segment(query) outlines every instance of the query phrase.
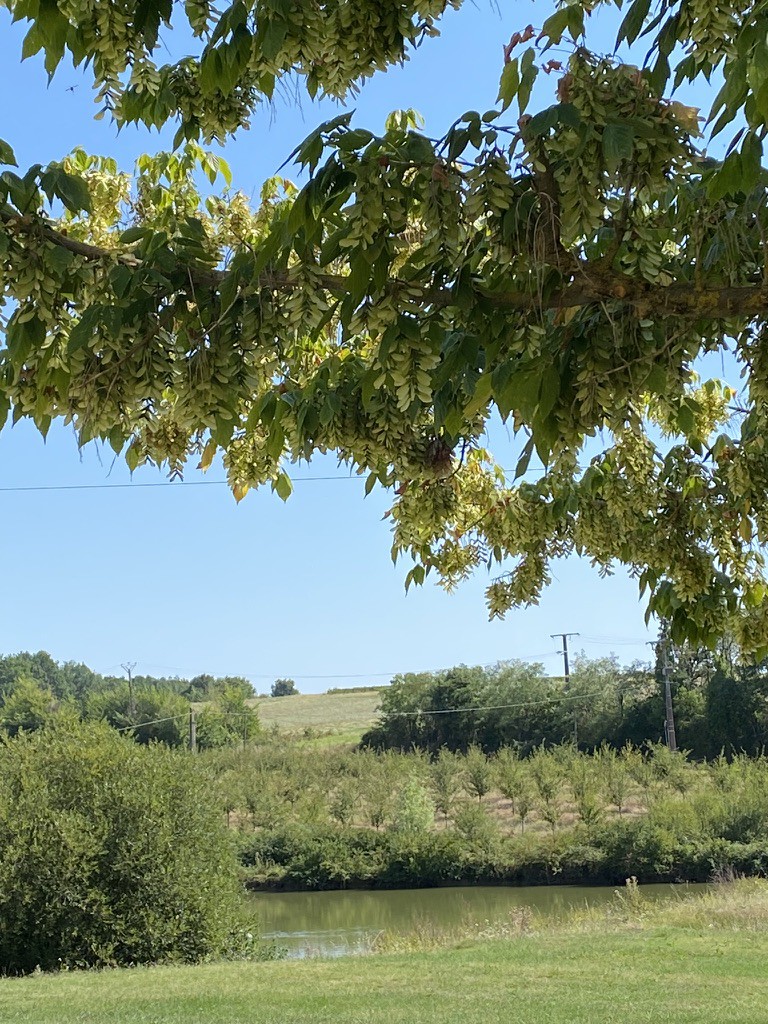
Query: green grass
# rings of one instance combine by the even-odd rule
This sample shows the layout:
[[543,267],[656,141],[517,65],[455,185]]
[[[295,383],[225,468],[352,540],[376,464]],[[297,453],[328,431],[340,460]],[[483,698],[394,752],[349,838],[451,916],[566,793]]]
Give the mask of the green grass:
[[371,727],[376,719],[380,696],[380,692],[368,690],[357,692],[353,690],[344,693],[302,695],[274,698],[262,698],[255,701],[262,724],[268,728],[275,725],[283,732],[299,737],[309,728],[316,734],[327,734],[315,737],[314,742],[332,737],[332,742],[342,742],[357,743],[365,731]]
[[635,1024],[654,1021],[669,1024],[754,1024],[768,1020],[768,935],[704,934],[673,929],[655,929],[634,934],[541,936],[478,945],[465,949],[344,960],[218,965],[40,976],[0,982],[0,1019],[6,1024],[292,1024],[484,1024],[511,1021],[521,1024]]
[[323,961],[216,964],[187,968],[158,968],[57,974],[0,980],[0,1020],[5,1024],[477,1024],[651,1024],[761,1024],[768,1021],[768,886],[746,883],[697,899],[687,899],[655,909],[630,891],[618,915],[577,916],[567,925],[459,947]]

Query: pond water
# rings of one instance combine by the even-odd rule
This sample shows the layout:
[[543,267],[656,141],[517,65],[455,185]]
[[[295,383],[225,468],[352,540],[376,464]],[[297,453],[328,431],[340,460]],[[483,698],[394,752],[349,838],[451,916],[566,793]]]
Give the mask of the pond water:
[[[616,887],[545,886],[538,887],[489,886],[485,887],[459,887],[411,890],[256,893],[251,897],[258,913],[262,937],[288,949],[288,957],[339,956],[367,951],[379,933],[404,934],[422,928],[450,929],[459,926],[500,925],[518,918],[522,908],[528,908],[549,919],[557,919],[576,907],[600,907],[616,899]],[[652,898],[662,898],[689,891],[706,891],[707,884],[687,885],[649,885],[640,887],[643,895]]]

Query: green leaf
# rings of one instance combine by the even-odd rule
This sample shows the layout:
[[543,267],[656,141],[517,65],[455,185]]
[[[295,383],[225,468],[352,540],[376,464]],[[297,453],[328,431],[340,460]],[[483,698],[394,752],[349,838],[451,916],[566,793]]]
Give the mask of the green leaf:
[[687,436],[691,435],[695,428],[695,418],[694,413],[689,404],[683,402],[680,407],[677,414],[676,419],[677,426],[681,433]]
[[55,195],[59,198],[67,210],[76,214],[82,211],[89,212],[91,208],[90,194],[85,180],[79,176],[68,173],[60,167],[52,168],[54,175],[53,190]]
[[23,40],[22,47],[22,60],[25,60],[38,53],[44,47],[44,40],[42,32],[37,24],[33,24]]
[[550,130],[556,127],[559,121],[559,104],[555,104],[533,116],[526,126],[525,131],[526,135],[541,136],[548,134]]
[[348,285],[348,293],[352,307],[355,309],[365,296],[368,290],[370,282],[371,270],[370,266],[364,258],[362,254],[356,253],[353,261],[350,266],[350,271],[347,279]]
[[101,309],[97,306],[90,306],[85,310],[80,319],[70,331],[68,342],[68,351],[73,352],[83,347],[88,345],[93,336],[94,331],[100,323]]
[[38,205],[40,198],[34,179],[30,179],[29,172],[23,178],[11,171],[3,171],[0,175],[0,184],[4,186],[11,201],[21,213],[31,212]]
[[612,173],[616,171],[622,162],[631,159],[634,151],[634,132],[628,125],[617,123],[610,123],[604,128],[602,140],[604,157],[607,170]]
[[616,48],[625,40],[631,45],[637,38],[641,31],[650,10],[651,0],[634,0],[619,28],[616,41]]
[[546,36],[549,40],[551,44],[560,44],[563,35],[569,26],[569,11],[567,7],[563,7],[545,20],[541,30],[540,37]]
[[222,59],[218,48],[208,48],[203,54],[199,67],[198,78],[200,89],[203,95],[210,95],[218,89],[222,78]]
[[265,32],[259,35],[261,46],[261,53],[264,59],[268,61],[273,60],[280,52],[289,30],[289,26],[287,22],[281,19],[272,18],[268,23]]
[[500,80],[499,89],[497,100],[502,103],[502,110],[506,110],[510,105],[517,94],[520,84],[519,63],[518,58],[513,58],[505,64]]
[[512,398],[512,408],[518,410],[525,419],[530,420],[534,414],[538,405],[541,386],[540,374],[534,368],[516,373],[511,380],[509,386]]
[[535,50],[531,47],[526,50],[521,59],[520,72],[520,85],[518,93],[518,103],[520,114],[524,114],[529,102],[533,86],[538,75],[538,67],[534,64]]
[[291,480],[286,473],[281,472],[272,483],[272,488],[284,502],[290,497],[293,489]]
[[561,390],[561,379],[559,371],[554,365],[550,365],[545,370],[541,378],[537,413],[542,418],[546,418],[555,406],[560,396]]
[[352,129],[342,134],[337,145],[337,149],[342,152],[350,152],[367,146],[374,138],[373,133],[365,129]]
[[140,461],[140,454],[137,448],[133,444],[126,449],[125,460],[131,473],[133,473],[138,466]]
[[667,372],[663,366],[656,364],[652,368],[645,382],[645,387],[650,394],[654,394],[661,395],[665,393],[667,385]]
[[133,271],[124,265],[118,265],[111,270],[110,275],[110,284],[115,295],[118,299],[122,299],[128,292],[133,279]]
[[534,449],[534,442],[531,436],[527,441],[524,447],[521,455],[517,463],[515,471],[515,479],[519,478],[527,472]]
[[558,107],[558,119],[560,124],[566,127],[574,128],[578,128],[581,123],[581,115],[577,107],[571,103],[561,103]]
[[118,424],[109,431],[108,440],[110,445],[115,454],[119,455],[125,443],[125,438],[123,432],[122,427]]
[[568,17],[568,29],[571,36],[574,41],[584,35],[584,24],[585,8],[580,4],[573,4],[565,7]]
[[266,453],[273,459],[277,460],[283,452],[285,444],[285,432],[280,423],[276,420],[273,424],[266,443],[265,448]]
[[735,151],[730,153],[718,170],[713,173],[708,183],[707,193],[710,200],[715,201],[727,195],[733,195],[741,191],[743,179],[742,161],[740,152]]
[[122,232],[119,237],[119,241],[126,244],[129,244],[144,238],[151,234],[151,229],[145,226],[137,226],[128,229]]
[[55,0],[41,0],[39,7],[36,25],[42,38],[46,54],[45,59],[45,68],[50,76],[54,73],[64,54],[69,28],[69,22],[67,17],[61,13]]
[[0,164],[15,166],[17,166],[17,162],[13,151],[10,145],[0,138]]
[[741,188],[749,193],[758,183],[762,167],[763,144],[755,131],[747,134],[742,146],[741,155],[742,179]]
[[13,364],[19,367],[24,363],[30,352],[40,347],[44,342],[46,335],[46,327],[43,321],[35,315],[29,316],[27,311],[16,313],[7,330],[7,350]]

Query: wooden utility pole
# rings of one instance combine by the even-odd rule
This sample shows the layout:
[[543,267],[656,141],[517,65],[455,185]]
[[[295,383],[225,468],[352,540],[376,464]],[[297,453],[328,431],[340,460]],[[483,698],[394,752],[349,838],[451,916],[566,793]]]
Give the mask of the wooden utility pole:
[[[556,652],[563,655],[564,663],[565,693],[568,693],[570,689],[570,674],[568,644],[568,638],[579,636],[578,632],[566,633],[550,634],[553,639],[561,638],[563,647],[561,652]],[[578,714],[576,705],[574,703],[573,714],[573,738],[574,746],[578,748]]]
[[674,752],[678,750],[674,718],[668,655],[669,640],[666,634],[655,643],[649,641],[649,645],[655,648],[657,655],[661,653],[662,672],[664,683],[665,711],[665,719],[664,726],[665,740],[669,749]]
[[132,677],[133,670],[136,666],[136,663],[123,663],[121,666],[126,673],[128,678],[129,694],[129,700],[128,715],[131,724],[135,724],[136,711],[133,692]]
[[677,745],[671,689],[671,685],[668,656],[668,640],[665,638],[662,655],[662,668],[664,679],[665,703],[665,737],[670,751],[677,751]]
[[192,707],[190,707],[189,716],[189,748],[192,753],[196,753],[197,751],[196,722],[195,711]]

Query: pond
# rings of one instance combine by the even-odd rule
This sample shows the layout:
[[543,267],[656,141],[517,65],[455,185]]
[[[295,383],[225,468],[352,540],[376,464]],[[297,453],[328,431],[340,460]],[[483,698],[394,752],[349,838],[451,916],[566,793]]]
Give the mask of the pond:
[[[553,920],[578,907],[600,907],[616,899],[616,887],[547,886],[540,887],[487,886],[404,890],[261,893],[251,896],[259,914],[261,936],[287,949],[289,957],[336,956],[365,952],[380,933],[403,934],[422,928],[449,929],[461,926],[501,925],[512,920],[526,908]],[[703,884],[684,885],[642,885],[643,896],[662,899],[675,892],[704,891],[709,887]]]

